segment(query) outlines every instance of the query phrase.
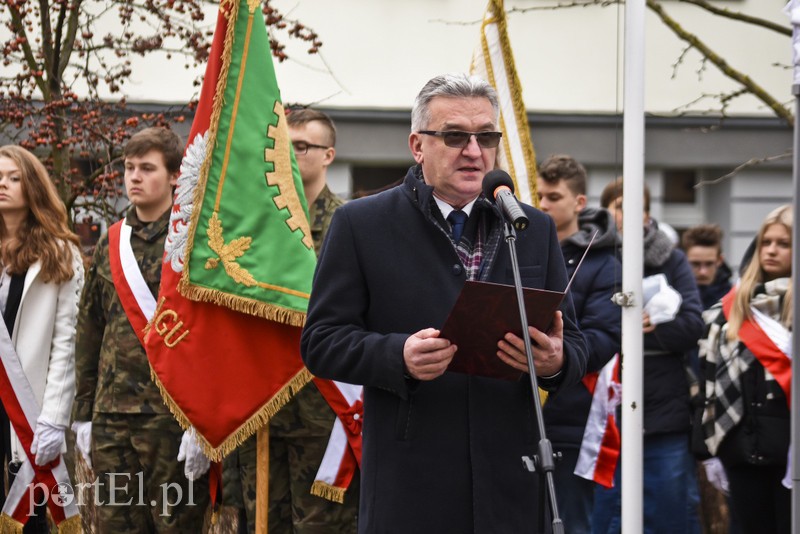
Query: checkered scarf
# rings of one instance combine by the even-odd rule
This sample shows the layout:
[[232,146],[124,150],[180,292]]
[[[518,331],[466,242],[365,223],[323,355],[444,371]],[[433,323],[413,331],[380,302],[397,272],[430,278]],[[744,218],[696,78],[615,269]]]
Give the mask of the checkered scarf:
[[[716,455],[719,446],[729,431],[740,422],[744,414],[744,405],[741,388],[741,377],[757,360],[751,351],[739,340],[731,341],[727,339],[728,325],[720,302],[704,313],[707,326],[706,335],[700,341],[699,355],[705,370],[704,380],[706,401],[702,419],[702,425],[706,445],[711,455]],[[772,318],[779,320],[782,307],[782,300],[786,287],[781,284],[769,284],[757,288],[750,305]],[[764,367],[765,381],[775,380],[771,373]]]
[[[454,244],[457,253],[463,265],[468,280],[486,280],[489,275],[490,268],[495,258],[501,241],[502,226],[499,222],[498,215],[490,202],[481,195],[476,201],[459,242]],[[442,225],[440,217],[433,217],[433,221],[452,239],[450,228]],[[433,202],[430,209],[439,209]]]

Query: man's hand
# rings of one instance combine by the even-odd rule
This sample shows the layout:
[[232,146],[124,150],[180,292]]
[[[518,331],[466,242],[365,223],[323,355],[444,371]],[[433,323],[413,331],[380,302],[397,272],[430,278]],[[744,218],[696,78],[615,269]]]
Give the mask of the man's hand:
[[403,353],[405,366],[410,376],[419,380],[431,380],[443,374],[450,363],[457,349],[456,345],[451,344],[449,340],[439,337],[440,331],[432,328],[428,328],[411,335],[405,342]]
[[71,427],[76,436],[76,447],[90,469],[92,469],[91,452],[91,435],[92,425],[91,421],[74,421]]
[[643,320],[642,325],[643,329],[643,333],[646,334],[654,331],[657,325],[652,324],[650,318],[649,314],[647,312],[643,312]]
[[[537,376],[549,377],[558,373],[563,365],[563,320],[561,311],[557,311],[554,316],[553,324],[549,333],[545,333],[529,325],[529,333],[531,342],[535,369]],[[498,343],[498,349],[497,356],[507,364],[516,369],[525,372],[529,372],[526,353],[523,339],[512,333],[508,333]]]
[[178,462],[185,462],[184,470],[187,480],[197,480],[205,474],[209,469],[210,465],[210,461],[203,451],[202,447],[197,443],[195,427],[191,427],[188,431],[187,429],[182,436],[177,459]]
[[714,457],[703,461],[703,463],[708,481],[713,487],[727,495],[729,491],[729,485],[726,473],[722,464],[718,458]]
[[46,420],[40,419],[37,423],[34,434],[30,451],[35,457],[34,461],[37,466],[44,466],[58,458],[65,443],[65,426],[57,425]]

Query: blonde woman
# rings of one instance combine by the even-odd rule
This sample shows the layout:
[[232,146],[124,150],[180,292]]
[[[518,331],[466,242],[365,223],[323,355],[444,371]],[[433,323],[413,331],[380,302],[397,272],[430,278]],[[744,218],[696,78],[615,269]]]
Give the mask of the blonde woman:
[[709,452],[720,460],[726,474],[734,517],[744,533],[789,533],[791,524],[790,493],[781,483],[787,469],[787,453],[790,441],[790,414],[789,410],[792,289],[791,285],[793,212],[791,206],[785,205],[771,212],[763,222],[756,238],[755,250],[738,284],[709,312],[706,337],[701,342],[700,356],[705,378],[706,403],[703,418],[703,432]]
[[[76,236],[68,227],[67,213],[45,168],[33,154],[19,146],[2,146],[0,152],[0,307],[7,330],[23,372],[33,391],[40,413],[35,425],[30,451],[36,466],[44,466],[57,459],[65,448],[65,435],[74,395],[74,340],[79,297],[83,280],[83,266]],[[27,454],[7,418],[3,426],[3,459],[8,462],[9,483],[18,471]],[[40,507],[27,522],[24,532],[49,532],[44,507]]]

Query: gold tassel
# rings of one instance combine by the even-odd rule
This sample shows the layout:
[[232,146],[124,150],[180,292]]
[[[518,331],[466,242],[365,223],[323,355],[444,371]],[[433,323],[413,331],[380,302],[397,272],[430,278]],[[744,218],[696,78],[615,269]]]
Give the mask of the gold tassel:
[[345,488],[336,487],[321,481],[314,481],[311,488],[310,493],[314,495],[336,503],[343,504],[345,496]]
[[0,534],[22,534],[24,525],[5,513],[1,513],[0,516]]
[[261,301],[227,293],[219,290],[202,287],[191,284],[188,277],[182,276],[177,285],[178,292],[188,300],[208,302],[223,306],[237,311],[275,321],[292,326],[301,327],[305,326],[306,313],[281,307]]
[[64,520],[58,526],[58,530],[59,534],[82,534],[83,530],[81,520],[81,516],[78,514]]

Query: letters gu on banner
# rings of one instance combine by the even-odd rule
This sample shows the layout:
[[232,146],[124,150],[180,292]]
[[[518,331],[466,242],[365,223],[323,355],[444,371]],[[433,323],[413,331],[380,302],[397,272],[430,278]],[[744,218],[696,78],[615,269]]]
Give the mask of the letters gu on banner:
[[153,377],[169,407],[184,428],[194,425],[209,456],[217,461],[258,429],[311,378],[299,356],[299,337],[305,314],[316,261],[301,180],[291,147],[259,1],[253,0],[222,0],[202,91],[181,168],[167,238],[157,310],[148,328],[146,347]]

